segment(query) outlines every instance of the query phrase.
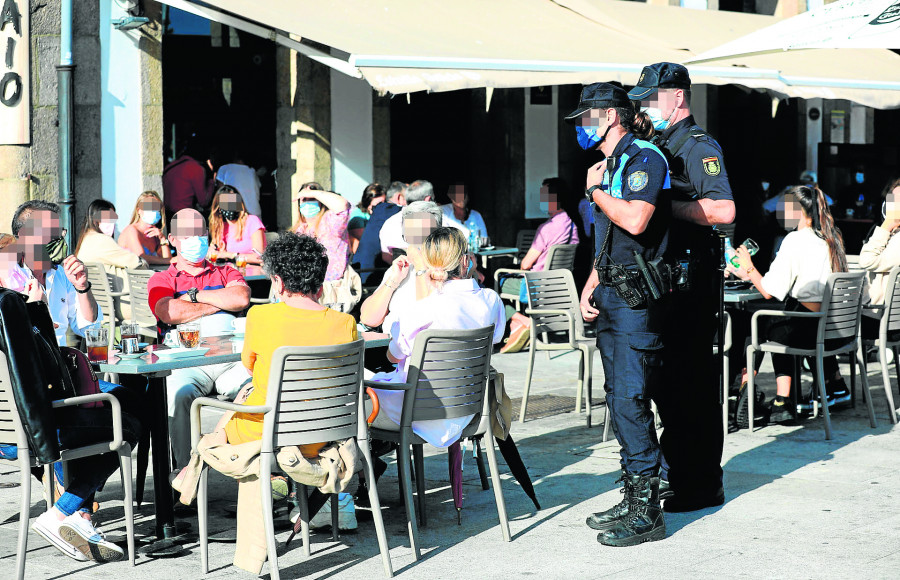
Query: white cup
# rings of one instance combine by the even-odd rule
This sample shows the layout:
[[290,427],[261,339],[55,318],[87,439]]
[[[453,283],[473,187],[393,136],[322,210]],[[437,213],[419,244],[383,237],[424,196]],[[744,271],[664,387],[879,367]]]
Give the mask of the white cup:
[[173,348],[177,348],[181,347],[177,329],[173,329],[165,333],[163,343],[167,346]]

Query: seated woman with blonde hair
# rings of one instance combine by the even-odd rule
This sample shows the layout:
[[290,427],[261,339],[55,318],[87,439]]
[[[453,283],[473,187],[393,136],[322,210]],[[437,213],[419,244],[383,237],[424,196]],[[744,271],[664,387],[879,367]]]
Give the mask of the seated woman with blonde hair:
[[[424,242],[423,255],[427,270],[424,275],[416,277],[418,300],[403,312],[388,330],[391,336],[387,359],[397,365],[394,371],[386,373],[376,373],[370,380],[388,383],[406,382],[409,358],[412,354],[416,336],[424,330],[468,330],[494,325],[493,344],[500,342],[505,331],[505,315],[503,305],[498,294],[492,290],[480,288],[471,275],[474,268],[467,250],[467,242],[462,232],[456,228],[441,227],[432,232]],[[459,440],[461,433],[473,416],[451,419],[412,422],[413,431],[433,446],[444,448]],[[381,410],[374,420],[373,427],[395,431],[399,429],[404,393],[400,391],[372,389],[378,394]]]

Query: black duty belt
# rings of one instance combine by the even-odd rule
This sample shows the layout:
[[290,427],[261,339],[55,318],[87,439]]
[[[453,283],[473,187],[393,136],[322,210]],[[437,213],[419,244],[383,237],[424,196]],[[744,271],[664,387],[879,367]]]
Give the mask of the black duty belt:
[[614,278],[617,273],[621,273],[622,268],[629,273],[638,273],[637,265],[622,266],[624,267],[614,266],[598,266],[597,268],[599,284],[603,286],[614,286],[615,284]]

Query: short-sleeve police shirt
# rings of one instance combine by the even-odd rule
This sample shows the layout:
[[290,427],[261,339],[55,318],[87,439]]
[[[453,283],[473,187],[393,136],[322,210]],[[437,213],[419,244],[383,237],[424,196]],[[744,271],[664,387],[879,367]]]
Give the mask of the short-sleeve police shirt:
[[[700,199],[721,200],[733,200],[732,192],[723,161],[722,150],[719,144],[696,124],[693,116],[689,116],[662,133],[659,140],[655,142],[666,152],[671,173],[672,201],[695,201]],[[698,249],[710,247],[710,227],[691,223],[677,219],[673,224],[669,246],[672,251],[679,251],[687,248]]]
[[[668,165],[665,158],[659,150],[648,142],[639,140],[631,133],[627,133],[619,142],[608,160],[603,189],[618,199],[645,201],[656,207],[644,232],[634,235],[614,224],[610,230],[610,220],[596,205],[592,205],[594,216],[595,256],[602,252],[608,229],[610,233],[609,254],[616,264],[626,266],[635,265],[634,252],[638,251],[647,262],[665,253],[671,216],[671,206],[668,189],[669,185]],[[603,257],[599,265],[608,265],[608,257]]]

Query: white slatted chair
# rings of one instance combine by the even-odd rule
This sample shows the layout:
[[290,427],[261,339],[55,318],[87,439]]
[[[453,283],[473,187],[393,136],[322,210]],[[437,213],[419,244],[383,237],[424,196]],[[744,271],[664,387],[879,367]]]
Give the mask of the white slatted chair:
[[[519,421],[523,424],[526,413],[536,351],[578,351],[580,356],[579,363],[579,378],[576,396],[575,413],[580,411],[582,396],[584,396],[587,426],[591,426],[591,403],[593,364],[593,356],[597,351],[596,338],[584,336],[584,323],[572,274],[570,270],[549,270],[540,272],[525,272],[530,306],[525,310],[531,321],[531,337],[527,370]],[[610,425],[608,407],[605,412],[603,442],[608,439]],[[563,341],[549,342],[549,336],[563,333]]]
[[[249,406],[225,402],[210,398],[196,398],[191,406],[192,438],[194,452],[201,437],[201,410],[205,405],[229,411],[264,414],[259,480],[263,482],[270,481],[276,450],[282,447],[342,440],[355,437],[364,458],[370,503],[386,577],[394,576],[376,487],[361,389],[365,342],[361,339],[344,345],[307,347],[280,347],[273,353],[266,403],[262,406]],[[266,528],[269,571],[272,580],[280,579],[273,517],[272,496],[270,485],[261,485],[263,513]],[[197,497],[202,572],[208,574],[208,500],[207,489],[208,467],[203,465]],[[309,516],[305,486],[298,484],[298,499],[300,503],[304,555],[310,557]],[[332,517],[337,518],[337,505],[333,504]]]
[[[52,469],[52,463],[42,464],[31,456],[27,436],[24,431],[14,397],[6,354],[0,351],[0,444],[16,445],[18,454],[17,462],[20,472],[20,484],[21,488],[17,553],[17,579],[24,580],[31,504],[31,467],[45,465],[45,469]],[[128,553],[131,565],[135,565],[134,525],[131,458],[131,445],[123,439],[121,405],[112,394],[100,393],[53,401],[52,408],[71,407],[90,402],[105,402],[111,407],[113,437],[112,441],[96,443],[72,449],[61,449],[59,460],[64,462],[113,452],[119,455],[122,482],[124,493],[124,516],[126,528]],[[51,505],[48,498],[47,509]],[[48,496],[52,497],[52,490]]]
[[[820,312],[788,312],[777,310],[761,310],[754,313],[751,320],[751,343],[747,348],[747,368],[752,370],[755,352],[764,352],[812,357],[816,359],[816,377],[821,401],[827,401],[823,363],[824,357],[847,353],[851,353],[851,393],[855,388],[855,373],[858,360],[854,354],[858,351],[860,319],[862,310],[862,300],[865,278],[865,272],[833,273],[828,278]],[[818,320],[818,331],[815,349],[794,348],[777,342],[760,342],[758,321],[761,316],[792,318],[812,318]],[[748,387],[749,427],[752,433],[754,423],[755,375],[752,371],[748,373]],[[822,405],[826,438],[830,440],[832,436],[830,414],[827,403]],[[869,391],[864,388],[863,393],[868,409],[871,427],[875,429],[876,421]],[[827,351],[825,342],[835,340],[845,342],[839,347]],[[797,393],[799,384],[792,384],[792,391]]]
[[862,375],[864,391],[868,391],[866,366],[866,352],[869,347],[877,347],[884,389],[889,409],[889,414],[892,424],[897,424],[898,420],[896,407],[894,402],[888,368],[889,361],[887,355],[888,349],[893,350],[895,370],[900,378],[900,369],[897,355],[900,344],[900,265],[890,270],[883,306],[870,308],[882,311],[878,336],[874,339],[861,338],[857,355],[859,363],[863,370]]

